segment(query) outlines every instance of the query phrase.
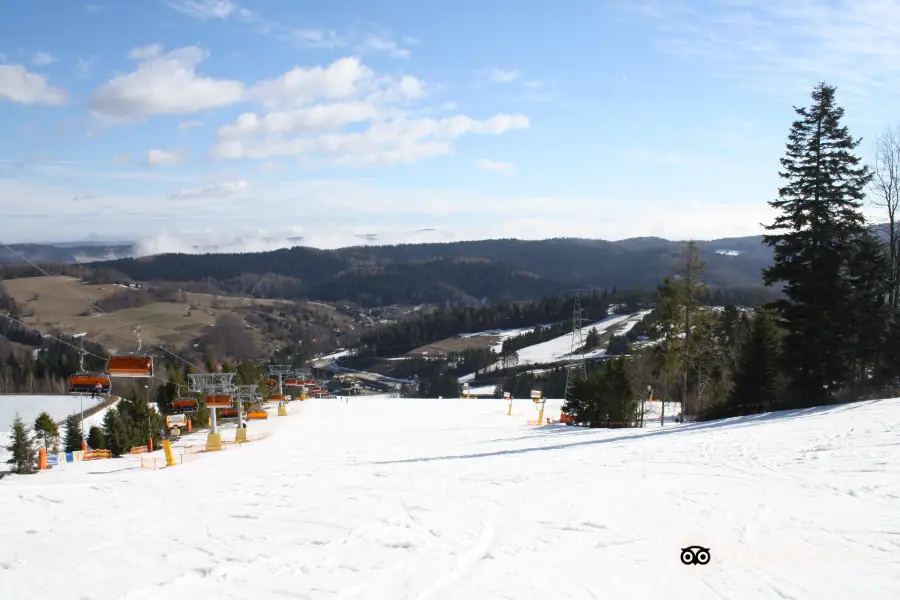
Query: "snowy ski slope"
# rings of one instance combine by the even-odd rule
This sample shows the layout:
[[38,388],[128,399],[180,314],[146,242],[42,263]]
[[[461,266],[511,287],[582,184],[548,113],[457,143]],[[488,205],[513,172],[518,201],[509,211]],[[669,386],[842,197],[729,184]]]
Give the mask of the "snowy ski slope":
[[[246,599],[565,599],[576,598],[728,600],[780,599],[895,599],[900,582],[900,400],[883,400],[706,423],[631,430],[591,430],[563,426],[529,427],[523,423],[536,412],[528,400],[517,402],[510,418],[503,400],[420,400],[355,397],[345,404],[333,399],[291,404],[292,415],[250,425],[272,429],[269,438],[162,471],[141,471],[131,459],[82,463],[32,476],[13,476],[0,480],[0,598],[107,599],[193,598]],[[707,566],[681,564],[680,549],[694,544],[711,548]]]

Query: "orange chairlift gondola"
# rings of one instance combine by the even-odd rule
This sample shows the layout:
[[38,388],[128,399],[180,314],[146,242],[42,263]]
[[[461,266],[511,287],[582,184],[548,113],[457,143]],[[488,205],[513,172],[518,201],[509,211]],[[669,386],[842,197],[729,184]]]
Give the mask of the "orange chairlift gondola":
[[192,413],[198,410],[199,403],[197,399],[189,396],[184,396],[180,394],[180,385],[179,388],[179,397],[172,401],[172,413],[177,414]]
[[107,365],[107,372],[109,377],[132,378],[152,378],[154,375],[154,367],[152,357],[141,353],[142,343],[140,331],[140,326],[131,329],[138,335],[138,350],[134,353],[115,355],[110,356]]
[[205,403],[207,407],[224,408],[229,408],[233,406],[234,402],[232,394],[214,393],[205,396]]
[[86,372],[84,368],[84,360],[85,352],[81,350],[79,371],[70,377],[69,382],[69,393],[74,394],[87,394],[98,395],[109,394],[111,387],[110,377],[102,374],[94,374]]

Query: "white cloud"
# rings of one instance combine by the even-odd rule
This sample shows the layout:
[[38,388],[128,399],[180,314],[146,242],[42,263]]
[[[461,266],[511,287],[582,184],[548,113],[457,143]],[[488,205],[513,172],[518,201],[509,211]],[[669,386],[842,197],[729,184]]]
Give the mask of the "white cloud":
[[208,53],[195,45],[176,49],[163,54],[157,45],[132,50],[131,57],[146,59],[132,73],[116,76],[96,90],[91,99],[90,106],[93,115],[112,123],[119,123],[159,114],[188,114],[208,109],[230,105],[240,101],[244,93],[244,85],[238,81],[211,78],[197,74],[195,68],[208,57]]
[[374,78],[374,72],[363,64],[354,56],[336,60],[326,68],[319,66],[308,68],[296,67],[279,77],[257,83],[247,91],[247,98],[268,106],[291,105],[302,105],[318,99],[339,99],[355,95],[364,85],[370,85]]
[[512,70],[492,69],[490,74],[491,81],[495,83],[511,83],[520,77],[521,73],[517,70]]
[[32,60],[32,62],[35,66],[40,67],[47,66],[59,60],[49,52],[45,52],[41,51],[36,53]]
[[289,138],[279,136],[262,138],[242,135],[244,131],[256,132],[258,128],[249,126],[239,132],[237,128],[226,130],[233,137],[221,138],[213,153],[222,158],[267,158],[275,156],[293,156],[299,158],[320,158],[329,163],[339,165],[385,165],[408,164],[430,157],[448,154],[452,151],[451,140],[467,133],[484,134],[500,134],[510,130],[527,128],[530,124],[526,116],[500,114],[483,121],[464,116],[456,116],[437,120],[429,118],[415,119],[399,118],[375,121],[362,132],[339,132]]
[[182,150],[178,149],[174,150],[152,149],[147,152],[144,163],[147,166],[153,167],[160,166],[173,166],[182,163],[186,158],[186,153]]
[[[306,47],[335,49],[352,46],[361,52],[379,52],[395,58],[409,58],[411,50],[401,47],[388,33],[361,33],[352,29],[340,32],[330,29],[308,27],[299,28],[283,25],[282,20],[269,18],[258,12],[249,10],[233,0],[170,0],[169,5],[176,10],[190,17],[204,21],[234,19],[247,24],[260,33],[266,35],[273,35],[282,40]],[[401,41],[408,46],[418,45],[418,39],[404,36]]]
[[188,189],[184,189],[170,196],[171,199],[187,200],[192,199],[207,199],[227,197],[248,189],[250,184],[244,180],[236,180],[232,181],[224,181],[201,187]]
[[796,104],[821,80],[837,86],[840,95],[851,101],[870,103],[900,91],[900,4],[886,0],[805,0],[801,2],[720,0],[701,10],[681,0],[637,4],[642,19],[648,16],[660,20],[660,33],[656,38],[664,51],[692,61],[706,61],[716,69],[716,74],[750,88]]
[[496,161],[488,159],[479,159],[476,164],[477,168],[484,171],[500,173],[506,175],[511,175],[515,174],[515,166],[512,162]]
[[238,9],[237,3],[230,0],[176,0],[169,3],[171,7],[193,18],[201,20],[221,20],[226,19],[235,14]]
[[362,43],[364,48],[378,52],[383,52],[394,58],[410,58],[410,52],[408,49],[400,48],[396,42],[391,39],[372,34],[365,36]]
[[3,64],[0,67],[0,99],[23,104],[63,105],[68,101],[68,95],[65,90],[50,85],[45,77],[28,71],[24,66]]
[[[430,118],[415,118],[416,109],[410,109],[407,105],[428,95],[427,86],[413,75],[380,76],[354,56],[336,60],[326,67],[297,67],[279,77],[258,83],[248,89],[246,97],[270,109],[268,113],[244,112],[232,123],[218,128],[218,143],[213,149],[213,156],[230,159],[289,156],[310,164],[318,162],[341,165],[387,165],[412,163],[424,158],[451,153],[452,140],[466,133],[493,134],[530,127],[529,119],[521,115],[496,115],[486,120],[457,115],[437,120]],[[441,110],[452,110],[456,105],[445,105]],[[346,131],[352,124],[357,131]]]
[[224,140],[245,138],[255,136],[278,136],[286,134],[325,130],[344,126],[353,123],[364,122],[377,118],[380,113],[378,108],[368,103],[356,101],[313,106],[286,111],[271,112],[262,116],[252,113],[242,113],[233,124],[222,126],[218,132],[220,139]]
[[181,132],[185,132],[195,128],[203,127],[204,123],[200,121],[184,121],[178,124],[178,130]]
[[84,8],[88,12],[97,12],[103,9],[103,6],[98,4],[89,4],[85,4]]

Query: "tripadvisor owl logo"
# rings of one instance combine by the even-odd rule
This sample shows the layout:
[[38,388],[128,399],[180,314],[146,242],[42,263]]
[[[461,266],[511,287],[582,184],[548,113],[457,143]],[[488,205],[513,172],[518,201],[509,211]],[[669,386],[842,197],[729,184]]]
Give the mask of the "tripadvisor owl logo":
[[704,548],[700,546],[691,546],[681,549],[681,562],[686,565],[705,565],[709,563],[710,559],[710,552],[709,548]]

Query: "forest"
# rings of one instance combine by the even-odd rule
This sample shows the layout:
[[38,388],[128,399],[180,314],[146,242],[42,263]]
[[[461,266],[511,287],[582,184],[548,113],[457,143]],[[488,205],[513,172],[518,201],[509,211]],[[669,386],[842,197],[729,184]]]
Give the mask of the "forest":
[[[777,197],[769,202],[777,214],[761,242],[773,250],[773,263],[762,271],[765,285],[783,290],[778,298],[750,312],[731,306],[719,311],[709,307],[707,265],[696,244],[686,244],[676,271],[658,287],[656,322],[650,333],[655,343],[624,357],[606,361],[576,382],[564,408],[578,423],[589,426],[626,427],[640,423],[639,407],[652,390],[655,398],[682,403],[684,418],[702,420],[892,396],[900,394],[900,231],[895,220],[900,202],[900,131],[887,130],[877,141],[876,164],[867,166],[855,152],[860,142],[842,122],[844,111],[836,102],[836,89],[822,82],[813,89],[810,106],[796,108],[779,174],[783,182]],[[886,211],[889,221],[877,236],[863,215],[867,202]]]
[[[272,298],[346,301],[366,307],[400,304],[443,303],[476,305],[485,300],[492,302],[533,300],[579,288],[651,289],[670,269],[681,245],[653,237],[612,242],[578,239],[558,239],[538,241],[510,240],[358,247],[329,251],[300,247],[269,252],[238,254],[190,255],[171,254],[92,263],[104,282],[117,273],[123,281],[176,282],[185,290]],[[709,284],[722,290],[735,289],[737,294],[768,298],[759,278],[760,269],[771,262],[771,251],[761,251],[746,238],[699,243],[709,251]],[[721,245],[738,255],[716,254]]]

